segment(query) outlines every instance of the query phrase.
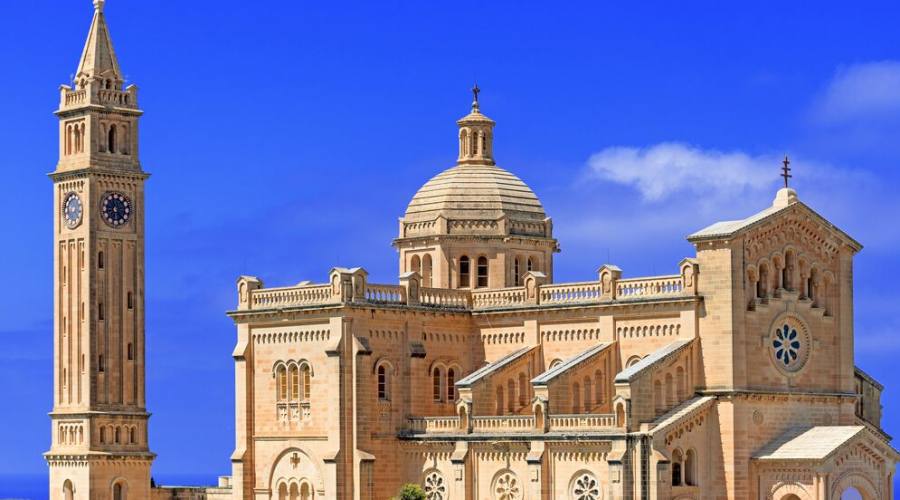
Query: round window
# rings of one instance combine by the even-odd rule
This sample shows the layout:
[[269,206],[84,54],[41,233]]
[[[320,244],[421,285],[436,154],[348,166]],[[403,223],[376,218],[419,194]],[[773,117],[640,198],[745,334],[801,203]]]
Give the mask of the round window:
[[779,370],[792,373],[797,371],[804,366],[809,355],[810,341],[806,327],[798,319],[787,316],[774,324],[770,342],[770,350],[774,363]]

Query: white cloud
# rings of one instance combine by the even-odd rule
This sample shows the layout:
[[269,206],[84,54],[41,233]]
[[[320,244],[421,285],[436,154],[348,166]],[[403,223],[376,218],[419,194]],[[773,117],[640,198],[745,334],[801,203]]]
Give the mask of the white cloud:
[[591,177],[634,187],[639,190],[645,200],[656,201],[664,199],[678,192],[684,192],[721,198],[751,190],[770,188],[775,180],[780,159],[773,156],[752,156],[742,152],[723,152],[715,150],[706,150],[679,143],[669,142],[642,148],[626,147],[611,147],[591,156],[588,162]]
[[867,119],[890,118],[900,112],[900,61],[882,61],[841,67],[813,107],[813,117],[825,124],[835,124]]

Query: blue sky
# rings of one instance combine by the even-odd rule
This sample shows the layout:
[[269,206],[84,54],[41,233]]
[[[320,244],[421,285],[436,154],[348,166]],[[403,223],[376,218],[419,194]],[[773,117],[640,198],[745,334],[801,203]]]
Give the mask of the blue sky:
[[[495,157],[534,188],[552,217],[563,250],[556,260],[556,281],[591,279],[608,256],[630,276],[675,272],[677,261],[694,252],[683,236],[718,219],[745,217],[769,204],[779,183],[780,155],[791,154],[799,197],[867,246],[855,261],[857,363],[885,384],[885,428],[900,434],[900,374],[892,369],[900,350],[897,315],[900,232],[896,230],[900,119],[900,38],[897,2],[754,2],[743,7],[729,2],[427,2],[314,2],[207,0],[165,2],[109,0],[107,16],[122,70],[141,89],[143,165],[153,175],[146,186],[148,394],[155,476],[228,473],[233,441],[233,326],[223,313],[235,304],[235,277],[256,274],[270,286],[325,279],[331,265],[364,265],[376,282],[396,282],[396,255],[390,244],[408,200],[429,177],[454,164],[456,149],[456,119],[467,113],[474,79],[482,89],[482,112],[496,120]],[[4,100],[0,130],[0,165],[7,179],[0,202],[0,221],[6,232],[0,254],[6,282],[0,294],[0,349],[0,379],[16,409],[0,421],[0,474],[42,473],[50,436],[47,412],[51,409],[52,191],[47,176],[57,161],[56,89],[74,73],[91,17],[89,0],[4,2],[0,62],[7,70],[0,87]]]

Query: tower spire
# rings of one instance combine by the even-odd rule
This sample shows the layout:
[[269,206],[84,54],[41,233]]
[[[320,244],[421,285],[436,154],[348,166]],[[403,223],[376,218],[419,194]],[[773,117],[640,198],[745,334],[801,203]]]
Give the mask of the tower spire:
[[78,89],[84,87],[89,80],[95,80],[106,79],[115,82],[116,89],[120,90],[122,82],[121,74],[105,18],[104,13],[105,0],[93,0],[94,10],[94,16],[83,51],[75,77]]

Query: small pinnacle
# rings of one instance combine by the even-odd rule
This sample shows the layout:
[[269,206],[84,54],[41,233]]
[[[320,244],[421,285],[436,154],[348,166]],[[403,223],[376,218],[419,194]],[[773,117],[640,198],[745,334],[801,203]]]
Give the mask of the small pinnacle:
[[474,111],[478,111],[479,109],[478,96],[480,92],[481,91],[476,82],[473,87],[472,90],[474,98],[473,101],[472,106],[472,110]]
[[102,13],[104,6],[106,0],[93,0],[93,3],[95,11],[100,12]]

